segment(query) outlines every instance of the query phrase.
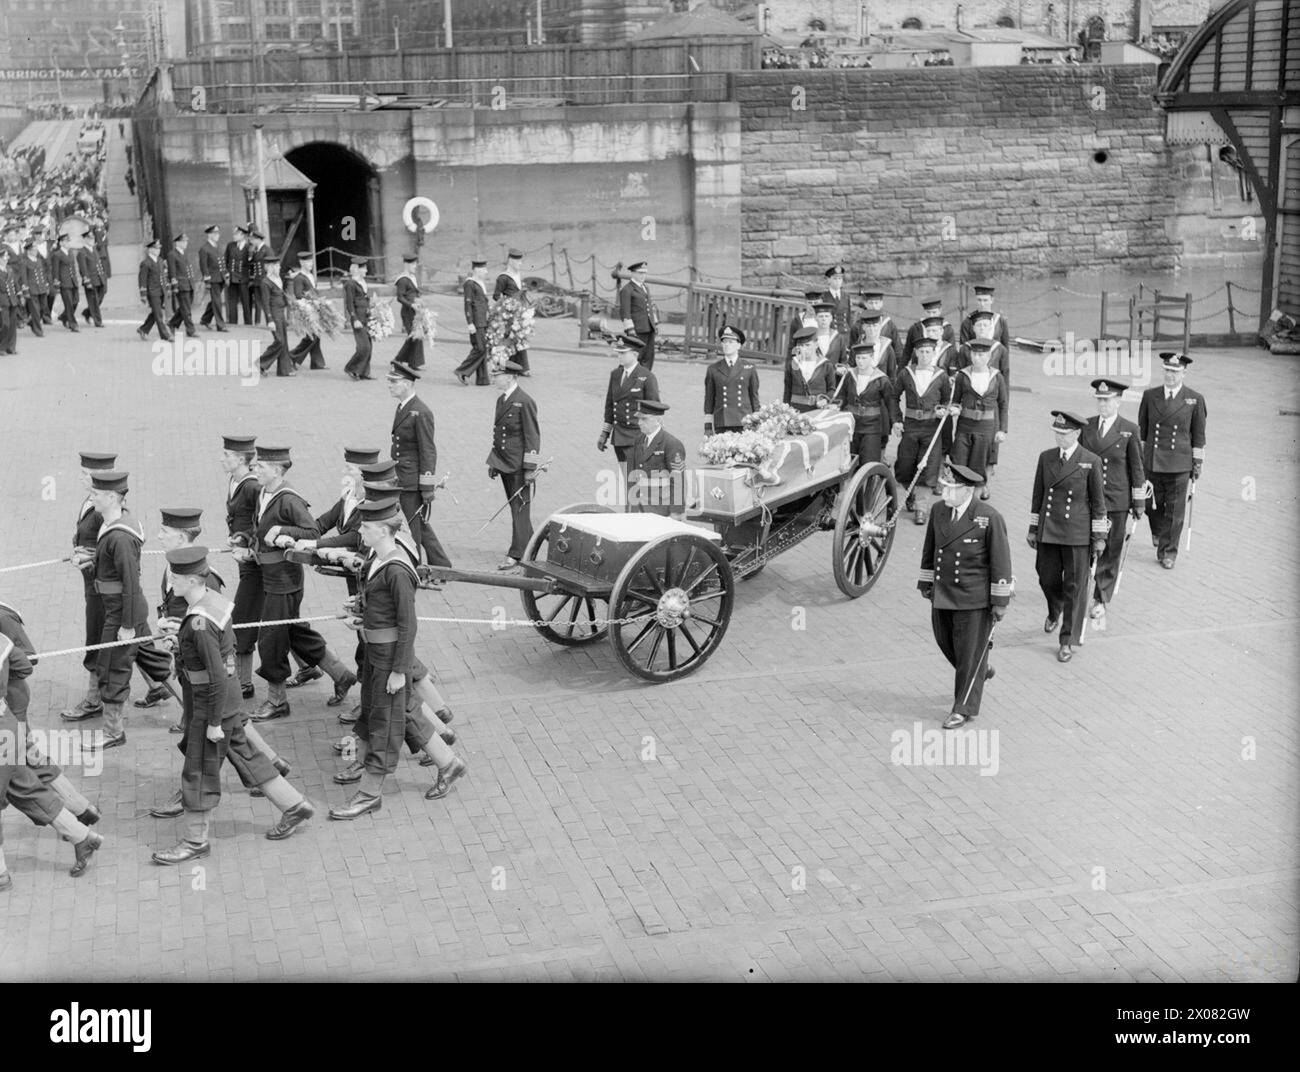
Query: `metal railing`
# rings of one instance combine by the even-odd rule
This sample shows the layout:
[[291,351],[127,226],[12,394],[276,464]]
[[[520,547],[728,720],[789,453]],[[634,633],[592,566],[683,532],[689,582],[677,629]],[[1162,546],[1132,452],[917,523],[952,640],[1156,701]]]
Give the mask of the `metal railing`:
[[[202,86],[205,113],[233,114],[256,112],[322,112],[367,111],[386,106],[411,107],[461,107],[498,109],[547,106],[711,102],[730,100],[730,75],[723,72],[691,74],[455,79],[429,79],[361,82],[277,83],[239,83]],[[177,83],[173,89],[178,110],[189,113],[195,86]]]

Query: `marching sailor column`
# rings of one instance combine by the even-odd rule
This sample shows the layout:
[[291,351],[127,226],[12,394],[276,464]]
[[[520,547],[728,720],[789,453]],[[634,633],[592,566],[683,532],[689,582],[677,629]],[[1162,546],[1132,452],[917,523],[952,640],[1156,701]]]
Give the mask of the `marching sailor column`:
[[533,533],[530,510],[533,487],[540,461],[540,431],[536,402],[518,386],[517,379],[523,369],[511,360],[494,370],[494,379],[502,392],[497,401],[494,418],[493,447],[487,459],[490,479],[500,477],[511,513],[512,537],[510,546],[498,569],[507,570],[517,566]]
[[[299,539],[315,539],[319,534],[305,501],[285,480],[285,473],[292,464],[289,447],[257,446],[254,472],[262,489],[258,497],[255,518],[254,550],[262,573],[264,593],[261,621],[279,621],[299,618],[303,589],[303,566],[286,560],[283,548],[294,544]],[[327,646],[322,636],[307,623],[262,626],[258,632],[259,667],[257,673],[268,682],[268,698],[252,717],[258,722],[289,716],[285,682],[289,675],[289,651],[295,652],[306,666],[319,666],[334,680],[334,695],[341,700],[357,679]]]
[[638,436],[638,406],[641,401],[660,399],[656,376],[639,363],[638,359],[642,346],[640,339],[634,336],[620,335],[614,341],[612,352],[620,364],[610,372],[604,404],[604,425],[597,442],[597,451],[604,452],[612,441],[625,489],[628,473],[627,457]]
[[221,766],[228,759],[246,788],[258,788],[282,813],[266,837],[272,840],[284,839],[314,814],[314,807],[284,778],[270,758],[257,749],[245,735],[238,680],[234,671],[233,604],[207,586],[207,548],[195,545],[168,551],[166,556],[175,594],[184,600],[188,608],[176,635],[178,662],[187,683],[182,742],[178,745],[183,755],[181,800],[185,814],[184,835],[174,848],[153,853],[152,860],[161,865],[173,865],[209,855],[209,815],[221,800]]
[[1090,612],[1095,628],[1104,629],[1106,611],[1116,584],[1118,568],[1126,538],[1127,516],[1131,511],[1135,524],[1143,516],[1145,499],[1143,491],[1145,479],[1137,424],[1117,416],[1121,398],[1127,384],[1102,378],[1091,381],[1099,411],[1099,415],[1089,419],[1080,435],[1080,445],[1101,458],[1108,521],[1109,525],[1106,546],[1099,559],[1094,590],[1088,597],[1096,601]]
[[728,324],[718,332],[723,357],[710,365],[706,372],[704,397],[705,435],[742,430],[744,417],[760,408],[757,370],[753,363],[739,357],[740,347],[745,341],[745,334],[740,328]]
[[[92,480],[94,473],[112,470],[117,460],[117,454],[82,451],[80,455],[81,481],[88,495],[81,505],[75,530],[72,563],[82,574],[84,603],[85,645],[90,646],[99,644],[103,628],[104,609],[102,599],[95,586],[95,547],[103,520],[95,505]],[[88,675],[87,693],[73,709],[61,711],[59,716],[67,721],[80,721],[100,716],[103,711],[98,679],[99,652],[87,651],[81,660]]]
[[974,490],[983,483],[982,475],[962,465],[949,465],[939,479],[944,501],[930,512],[923,548],[918,589],[932,604],[932,628],[938,646],[955,671],[953,708],[942,728],[953,729],[979,714],[984,682],[994,676],[994,669],[986,663],[994,624],[1005,616],[1013,588],[1011,553],[1004,520],[995,509],[975,499]]
[[1185,372],[1193,359],[1176,352],[1160,353],[1164,371],[1164,386],[1151,388],[1144,392],[1140,405],[1138,423],[1144,448],[1143,460],[1147,477],[1152,482],[1153,494],[1147,508],[1157,558],[1163,568],[1173,570],[1179,549],[1187,508],[1189,480],[1194,484],[1200,478],[1206,439],[1205,429],[1207,413],[1204,397],[1184,384]]
[[400,361],[394,361],[386,378],[390,396],[398,402],[391,429],[391,457],[396,466],[402,510],[416,543],[423,548],[426,564],[450,568],[451,562],[431,525],[431,512],[436,493],[436,473],[437,458],[434,417],[430,409],[415,393],[414,384],[420,377],[419,370]]
[[1081,418],[1064,411],[1052,411],[1057,447],[1043,452],[1038,459],[1033,488],[1028,544],[1037,551],[1036,566],[1040,585],[1049,607],[1043,630],[1049,634],[1060,625],[1058,661],[1064,663],[1072,660],[1072,642],[1081,636],[1088,603],[1089,551],[1098,556],[1105,550],[1108,521],[1100,457],[1079,446],[1079,434],[1085,423]]

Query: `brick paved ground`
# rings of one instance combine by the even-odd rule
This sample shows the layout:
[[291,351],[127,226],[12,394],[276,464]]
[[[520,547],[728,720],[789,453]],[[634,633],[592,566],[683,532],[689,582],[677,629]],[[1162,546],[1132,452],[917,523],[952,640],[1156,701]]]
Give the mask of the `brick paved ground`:
[[[1296,416],[1300,408],[1294,364],[1261,352],[1198,352],[1191,382],[1208,395],[1210,448],[1197,508],[1195,545],[1172,574],[1158,569],[1143,527],[1108,633],[1094,635],[1069,667],[1056,664],[1024,534],[1034,456],[1051,443],[1046,411],[1061,404],[1091,413],[1086,381],[1044,377],[1038,356],[1017,352],[1011,432],[994,497],[1013,533],[1019,596],[1002,630],[981,729],[998,731],[998,767],[894,765],[891,733],[940,725],[951,685],[914,584],[922,530],[904,525],[885,577],[864,600],[844,601],[831,579],[829,536],[815,536],[742,586],[726,643],[701,673],[671,686],[643,687],[622,674],[608,649],[555,649],[530,630],[425,625],[418,644],[453,704],[471,774],[446,801],[425,802],[426,772],[404,757],[379,816],[341,825],[319,818],[283,845],[262,839],[273,812],[228,776],[211,855],[198,871],[155,868],[148,854],[174,841],[173,823],[145,815],[175,784],[180,762],[165,726],[175,707],[129,716],[130,744],[108,755],[102,775],[71,772],[104,811],[105,847],[84,879],[69,879],[70,847],[5,811],[12,891],[0,896],[0,979],[875,979],[1258,980],[1294,978],[1297,947],[1295,636]],[[382,385],[346,382],[342,343],[326,346],[330,370],[244,389],[230,382],[152,377],[149,350],[122,323],[72,338],[57,330],[3,361],[2,565],[63,553],[77,505],[76,450],[116,448],[133,475],[130,500],[153,534],[160,505],[201,504],[211,533],[222,531],[219,433],[244,429],[295,447],[294,482],[320,510],[333,500],[343,442],[386,445],[392,405]],[[508,540],[504,521],[473,537],[501,497],[484,475],[493,393],[456,386],[449,371],[466,346],[449,326],[420,392],[437,413],[441,470],[450,472],[460,507],[440,497],[437,528],[458,566],[491,568]],[[558,461],[541,486],[536,515],[592,496],[606,356],[572,347],[575,325],[543,323],[528,389],[541,404],[544,452]],[[348,794],[330,781],[337,724],[319,683],[291,696],[295,714],[268,732],[321,812]],[[0,597],[21,606],[42,650],[79,642],[81,586],[69,567],[0,574]],[[660,363],[669,428],[694,445],[700,425],[700,366]],[[513,593],[461,585],[419,597],[422,614],[478,618],[522,612]],[[47,726],[82,686],[76,659],[46,659],[34,677],[33,722]],[[342,586],[309,573],[304,612],[335,610]],[[654,738],[657,761],[641,760],[644,737]]]

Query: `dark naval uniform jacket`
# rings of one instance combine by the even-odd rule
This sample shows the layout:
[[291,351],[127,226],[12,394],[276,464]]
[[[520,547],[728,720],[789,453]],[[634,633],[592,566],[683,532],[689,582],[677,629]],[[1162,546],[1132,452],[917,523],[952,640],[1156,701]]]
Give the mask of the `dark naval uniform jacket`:
[[229,282],[237,284],[244,282],[247,278],[245,251],[249,248],[247,242],[241,245],[238,241],[232,240],[226,244],[223,259],[223,273]]
[[1145,479],[1138,425],[1121,417],[1115,416],[1104,440],[1099,436],[1100,416],[1092,416],[1088,421],[1079,438],[1080,446],[1101,458],[1107,512],[1112,513],[1127,511],[1144,502],[1142,491]]
[[411,674],[414,657],[413,647],[417,629],[415,599],[418,577],[407,553],[399,546],[389,557],[371,558],[365,567],[359,589],[362,630],[366,661],[373,670],[388,673]]
[[250,472],[228,488],[228,494],[226,502],[226,517],[229,535],[251,535],[255,527],[255,518],[260,488],[256,478]]
[[1062,462],[1058,448],[1047,449],[1039,457],[1034,480],[1031,504],[1030,531],[1036,534],[1040,544],[1083,546],[1106,536],[1108,529],[1102,462],[1096,454],[1077,445],[1069,459]]
[[1166,400],[1164,385],[1144,391],[1139,408],[1138,425],[1144,448],[1143,462],[1147,474],[1191,472],[1194,462],[1203,460],[1205,443],[1206,405],[1204,397],[1186,386],[1182,386],[1172,401]]
[[685,470],[685,451],[682,442],[661,427],[649,440],[638,434],[628,455],[629,503],[634,512],[647,512],[667,516],[672,513],[681,513],[685,511],[684,486],[680,480],[674,488],[672,474]]
[[760,409],[758,372],[752,361],[737,356],[733,366],[729,367],[724,357],[709,366],[705,379],[704,411],[716,429],[729,428],[740,428],[744,416]]
[[[168,575],[165,570],[160,584],[161,592],[161,601],[157,609],[159,617],[183,618],[188,612],[189,606],[184,598],[176,595],[168,584]],[[207,587],[210,591],[221,593],[225,587],[223,579],[214,571],[209,570],[205,579]]]
[[397,466],[397,484],[402,491],[425,490],[434,486],[437,461],[434,418],[431,409],[417,396],[412,396],[407,404],[397,407],[391,430],[391,457]]
[[211,588],[192,606],[186,606],[178,634],[177,668],[188,684],[193,704],[191,717],[205,726],[218,726],[241,715],[240,685],[235,670],[235,637],[232,621],[233,604]]
[[413,330],[416,314],[416,306],[421,293],[418,285],[412,276],[404,273],[398,277],[395,283],[395,296],[399,304],[402,329],[407,335]]
[[611,370],[605,401],[604,412],[605,430],[611,433],[611,443],[616,447],[627,447],[632,445],[640,434],[637,419],[639,403],[644,400],[659,401],[660,397],[656,376],[638,363],[624,376],[624,368],[619,366]]
[[356,551],[362,548],[360,529],[362,515],[357,508],[362,500],[350,500],[340,497],[329,510],[316,519],[317,527],[321,534],[337,529],[337,536],[319,536],[316,541],[317,547],[341,547]]
[[266,541],[266,535],[272,527],[280,526],[281,532],[276,535],[286,535],[298,540],[316,540],[319,534],[308,504],[297,491],[285,483],[268,495],[264,489],[259,492],[256,505],[254,546],[257,562],[262,570],[264,592],[282,594],[302,591],[304,571],[303,565],[286,560],[283,548],[273,546]]
[[77,264],[83,280],[83,285],[91,287],[98,287],[106,283],[107,279],[103,262],[97,250],[87,246],[77,252]]
[[154,258],[146,256],[140,265],[138,276],[138,287],[142,298],[148,295],[162,298],[170,291],[170,276],[166,265],[162,258]]
[[144,541],[144,533],[139,523],[125,509],[119,518],[111,524],[101,525],[96,544],[94,587],[104,600],[106,621],[111,620],[120,627],[137,627],[145,624],[148,616],[148,607],[140,582],[141,547]]
[[217,249],[209,243],[205,242],[198,250],[198,264],[200,276],[203,282],[220,286],[225,282],[225,274],[223,268],[221,256]]
[[513,473],[535,469],[540,463],[540,432],[536,402],[517,386],[506,396],[498,396],[494,420],[493,446],[486,463],[494,476],[497,472]]
[[954,524],[951,509],[946,503],[937,503],[930,512],[924,543],[918,587],[923,593],[931,590],[933,607],[940,610],[975,610],[990,607],[1006,607],[1011,599],[1013,581],[1010,547],[1004,520],[998,512],[976,497],[970,501],[963,515]]
[[625,322],[631,321],[635,332],[643,335],[657,330],[658,318],[657,310],[647,288],[640,285],[632,280],[627,280],[620,289],[618,295],[620,319]]
[[183,253],[176,249],[172,249],[168,254],[168,267],[175,289],[179,292],[194,292],[194,280],[192,264],[187,253]]
[[[367,287],[350,276],[343,284],[344,311],[348,330],[363,332],[367,330],[370,311],[370,295]],[[355,328],[353,322],[360,322],[361,328]]]

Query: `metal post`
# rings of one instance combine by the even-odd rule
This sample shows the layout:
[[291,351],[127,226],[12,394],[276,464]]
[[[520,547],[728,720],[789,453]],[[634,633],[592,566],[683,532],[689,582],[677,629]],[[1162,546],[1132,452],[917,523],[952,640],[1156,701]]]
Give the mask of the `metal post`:
[[453,46],[452,15],[451,0],[444,0],[444,47],[450,50]]
[[1159,334],[1160,310],[1161,292],[1155,288],[1152,318],[1152,341],[1157,343]]
[[337,51],[342,54],[343,51],[342,20],[343,4],[343,0],[338,0],[336,10],[336,37]]
[[254,125],[256,144],[256,157],[258,204],[260,216],[259,229],[266,233],[268,246],[270,245],[269,224],[265,183],[265,176],[264,143],[261,122]]
[[1230,333],[1236,335],[1235,318],[1235,311],[1233,302],[1232,287],[1232,282],[1225,283],[1228,297],[1228,313]]
[[314,215],[314,189],[309,187],[306,194],[307,204],[307,226],[309,251],[311,255],[313,278],[318,274],[316,259],[317,254]]
[[545,43],[545,35],[543,25],[543,0],[536,0],[536,18],[537,32],[536,36],[537,44],[541,45]]

